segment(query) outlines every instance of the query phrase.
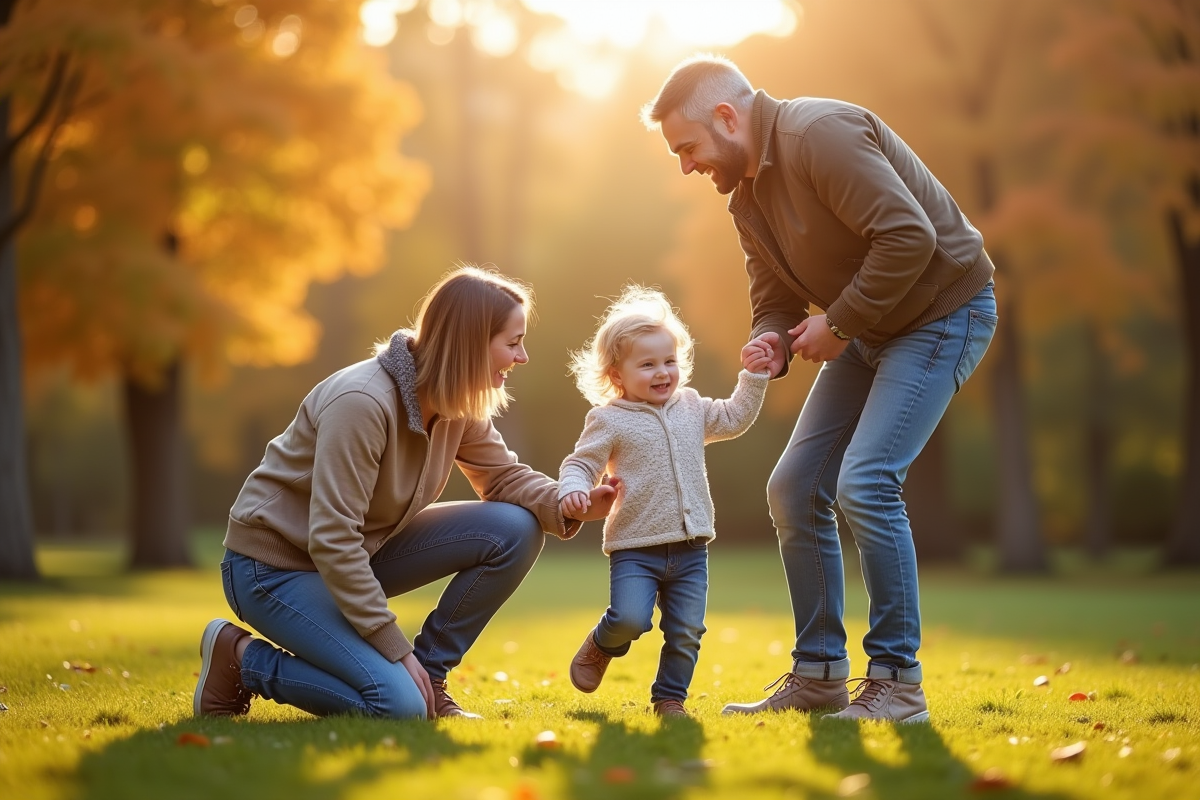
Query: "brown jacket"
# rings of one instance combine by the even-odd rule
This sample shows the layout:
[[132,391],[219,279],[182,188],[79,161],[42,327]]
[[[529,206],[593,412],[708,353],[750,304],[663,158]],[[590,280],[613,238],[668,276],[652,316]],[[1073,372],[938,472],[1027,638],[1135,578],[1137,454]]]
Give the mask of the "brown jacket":
[[752,134],[761,154],[756,178],[742,180],[727,204],[739,234],[750,281],[753,336],[775,330],[789,346],[793,338],[786,332],[808,316],[808,304],[824,309],[830,321],[846,333],[871,345],[907,333],[950,313],[978,293],[991,278],[994,268],[983,249],[983,240],[948,193],[910,148],[870,110],[836,100],[811,98],[777,101],[758,90],[751,114]]
[[289,427],[268,444],[263,461],[249,476],[231,510],[225,547],[279,569],[318,571],[348,622],[384,656],[395,662],[412,651],[371,568],[370,558],[442,492],[455,462],[482,499],[521,505],[536,515],[544,531],[569,539],[582,524],[576,521],[566,526],[559,510],[557,482],[519,462],[490,421],[474,422],[435,417],[430,434],[424,430],[415,387],[415,366],[404,334],[395,334],[390,354],[400,377],[395,379],[377,357],[349,366],[319,383],[306,397]]

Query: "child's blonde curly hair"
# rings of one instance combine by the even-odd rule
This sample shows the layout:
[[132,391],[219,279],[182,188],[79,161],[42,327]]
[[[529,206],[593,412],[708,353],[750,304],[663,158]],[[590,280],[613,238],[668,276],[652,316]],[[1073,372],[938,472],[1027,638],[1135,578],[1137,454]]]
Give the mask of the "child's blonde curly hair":
[[613,382],[611,373],[628,353],[633,341],[639,336],[665,330],[675,339],[680,388],[689,382],[693,366],[694,341],[686,327],[661,291],[636,285],[628,285],[606,311],[594,336],[578,351],[572,352],[569,368],[581,393],[594,406],[604,405],[622,396],[622,390]]

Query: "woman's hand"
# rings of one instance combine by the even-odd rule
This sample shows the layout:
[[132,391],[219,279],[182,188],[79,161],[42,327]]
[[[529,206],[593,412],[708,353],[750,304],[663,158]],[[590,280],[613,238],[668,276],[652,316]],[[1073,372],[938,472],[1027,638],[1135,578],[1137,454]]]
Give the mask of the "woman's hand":
[[560,510],[563,518],[579,519],[581,514],[585,513],[591,503],[588,493],[577,491],[568,494],[560,500]]
[[[592,489],[588,495],[589,506],[581,513],[570,515],[569,518],[583,521],[600,520],[605,519],[611,510],[613,504],[617,498],[621,487],[621,478],[614,476],[606,476],[600,485]],[[564,513],[564,517],[569,516]]]
[[416,684],[427,704],[428,719],[436,719],[436,713],[435,696],[431,681],[425,669],[418,661],[413,653],[410,653],[400,659],[399,663],[406,669]]

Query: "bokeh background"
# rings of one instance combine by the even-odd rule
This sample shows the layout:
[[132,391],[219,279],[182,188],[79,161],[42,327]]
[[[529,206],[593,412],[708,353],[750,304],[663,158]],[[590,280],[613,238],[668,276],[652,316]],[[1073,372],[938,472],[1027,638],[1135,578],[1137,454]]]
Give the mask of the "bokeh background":
[[[91,537],[127,540],[132,566],[187,564],[189,531],[221,529],[241,483],[313,385],[410,321],[423,292],[458,261],[492,265],[535,286],[539,314],[527,340],[531,361],[510,379],[516,402],[497,424],[525,462],[552,475],[578,436],[587,407],[566,374],[567,351],[584,343],[606,303],[630,280],[663,288],[699,339],[695,387],[718,397],[731,392],[750,319],[743,259],[722,198],[705,178],[683,178],[661,139],[637,119],[675,62],[697,51],[724,53],[772,97],[831,96],[872,108],[916,150],[981,230],[996,264],[1003,327],[911,474],[906,493],[921,558],[1017,571],[1046,571],[1063,549],[1100,560],[1131,547],[1170,567],[1200,564],[1200,147],[1200,5],[1192,0],[390,0],[0,0],[0,279],[0,466],[0,562],[7,577],[34,575],[34,543]],[[800,363],[771,387],[762,418],[744,438],[708,450],[720,540],[728,546],[774,542],[763,488],[816,372]],[[455,479],[445,499],[470,497],[465,481]]]

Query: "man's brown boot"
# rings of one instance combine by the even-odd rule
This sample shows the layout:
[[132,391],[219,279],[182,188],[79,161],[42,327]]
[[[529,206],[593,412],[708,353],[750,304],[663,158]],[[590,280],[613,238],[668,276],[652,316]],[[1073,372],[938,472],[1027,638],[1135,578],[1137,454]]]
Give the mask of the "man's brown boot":
[[771,711],[782,711],[786,710],[809,711],[820,708],[826,708],[838,711],[847,707],[849,703],[848,691],[844,680],[820,680],[802,677],[790,672],[763,688],[767,691],[778,685],[773,695],[756,703],[728,704],[722,710],[722,715],[753,714]]
[[899,723],[929,723],[929,710],[920,684],[911,684],[888,679],[862,678],[856,690],[856,696],[849,706],[837,713],[826,716],[835,719],[865,719],[889,721]]
[[243,639],[252,636],[249,632],[224,619],[214,619],[208,624],[203,632],[200,650],[202,663],[193,703],[194,716],[233,716],[247,714],[252,696],[242,683],[240,671],[240,662],[236,655],[237,644]]
[[447,689],[447,681],[430,679],[434,693],[435,711],[437,717],[458,717],[470,719],[482,719],[481,715],[466,711],[452,698]]
[[671,717],[688,717],[690,716],[686,710],[682,701],[675,699],[666,699],[658,701],[653,704],[654,713],[658,716],[666,718]]
[[590,631],[572,661],[569,672],[571,683],[579,690],[586,693],[592,693],[599,687],[609,663],[613,657],[601,651],[595,643],[592,632]]

